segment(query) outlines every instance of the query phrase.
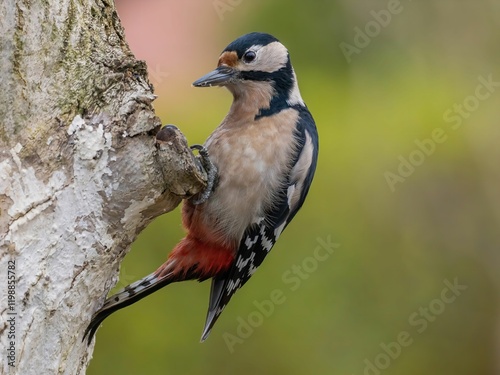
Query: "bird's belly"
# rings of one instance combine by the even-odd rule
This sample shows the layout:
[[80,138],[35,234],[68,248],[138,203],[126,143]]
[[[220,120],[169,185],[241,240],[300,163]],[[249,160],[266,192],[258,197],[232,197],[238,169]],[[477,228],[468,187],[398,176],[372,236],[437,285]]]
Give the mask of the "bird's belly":
[[280,184],[278,173],[273,173],[274,165],[268,162],[265,153],[259,153],[250,145],[246,145],[227,156],[233,160],[227,162],[227,157],[223,159],[214,161],[219,171],[219,179],[216,187],[205,208],[208,215],[213,218],[218,230],[231,234],[235,240],[240,238],[248,225],[264,215],[266,208],[270,201],[272,193]]
[[218,181],[211,198],[206,202],[205,213],[209,219],[209,223],[214,226],[215,231],[225,233],[238,242],[249,224],[264,216],[266,207],[270,205],[272,192],[278,188],[281,174],[275,171],[275,163],[269,162],[269,152],[258,152],[249,144],[241,144],[225,156],[223,151],[217,153],[219,157],[215,157],[213,161],[219,172]]

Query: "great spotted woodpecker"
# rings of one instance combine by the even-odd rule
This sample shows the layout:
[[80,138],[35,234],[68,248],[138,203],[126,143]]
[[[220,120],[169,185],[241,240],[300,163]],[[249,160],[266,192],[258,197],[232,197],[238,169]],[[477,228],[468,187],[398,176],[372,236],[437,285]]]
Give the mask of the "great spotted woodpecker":
[[183,202],[182,221],[187,234],[174,248],[166,261],[155,272],[132,284],[107,299],[101,309],[96,312],[84,335],[90,343],[100,323],[110,314],[143,298],[170,283],[195,279],[201,281],[211,278],[212,283],[207,317],[201,340],[206,339],[215,323],[235,292],[245,284],[263,261],[284,229],[291,221],[304,202],[314,175],[318,156],[318,136],[315,123],[300,94],[295,73],[287,49],[274,37],[268,34],[253,32],[240,37],[228,45],[219,57],[217,68],[193,83],[194,87],[224,86],[233,94],[233,101],[228,114],[206,141],[202,150],[217,170],[215,186],[204,198],[194,197]]

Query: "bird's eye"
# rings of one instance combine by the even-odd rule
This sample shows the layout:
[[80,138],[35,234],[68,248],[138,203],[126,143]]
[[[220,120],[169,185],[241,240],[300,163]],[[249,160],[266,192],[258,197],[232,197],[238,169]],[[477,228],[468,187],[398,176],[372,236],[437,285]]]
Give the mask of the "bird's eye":
[[253,61],[256,57],[256,53],[255,52],[250,50],[251,51],[247,51],[243,56],[243,58],[244,62],[248,63]]

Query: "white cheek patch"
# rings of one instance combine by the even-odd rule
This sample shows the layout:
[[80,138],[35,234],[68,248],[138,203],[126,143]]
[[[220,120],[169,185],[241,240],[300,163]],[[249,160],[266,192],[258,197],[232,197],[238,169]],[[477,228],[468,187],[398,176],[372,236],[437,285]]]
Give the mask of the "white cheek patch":
[[276,41],[262,47],[258,45],[253,46],[249,49],[255,52],[257,56],[253,62],[247,64],[242,62],[238,63],[238,69],[242,71],[247,71],[256,70],[270,73],[278,70],[285,66],[288,60],[288,52],[284,45]]

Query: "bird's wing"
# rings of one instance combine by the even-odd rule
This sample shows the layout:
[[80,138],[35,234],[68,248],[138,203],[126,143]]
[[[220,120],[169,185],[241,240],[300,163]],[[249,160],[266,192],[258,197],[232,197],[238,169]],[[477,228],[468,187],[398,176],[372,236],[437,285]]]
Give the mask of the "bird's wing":
[[276,192],[274,205],[268,213],[249,226],[245,232],[240,243],[234,263],[224,275],[214,278],[212,282],[208,314],[201,340],[204,341],[208,336],[211,329],[235,292],[246,283],[269,252],[281,233],[295,215],[304,202],[314,175],[318,153],[318,138],[314,121],[308,110],[304,107],[298,108],[300,115],[295,135],[298,145],[294,160],[281,190]]

